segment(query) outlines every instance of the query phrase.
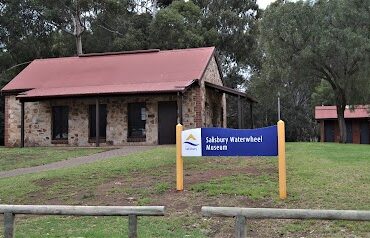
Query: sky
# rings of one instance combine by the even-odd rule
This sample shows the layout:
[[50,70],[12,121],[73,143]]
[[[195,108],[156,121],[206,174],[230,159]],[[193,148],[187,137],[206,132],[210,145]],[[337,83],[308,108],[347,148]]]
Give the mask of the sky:
[[267,6],[268,5],[276,0],[257,0],[257,4],[258,4],[260,8],[265,9]]

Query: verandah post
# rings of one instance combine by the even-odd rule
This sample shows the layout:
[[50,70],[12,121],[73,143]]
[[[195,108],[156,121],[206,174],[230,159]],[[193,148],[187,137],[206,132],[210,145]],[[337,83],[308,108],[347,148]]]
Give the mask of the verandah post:
[[24,127],[25,122],[24,124],[25,118],[25,102],[23,101],[21,101],[21,138],[20,147],[23,148],[24,146],[25,130],[24,131],[25,125]]
[[100,131],[99,120],[99,99],[97,96],[96,101],[96,126],[95,124],[96,128],[95,127],[96,131],[96,147],[97,147],[101,146],[99,144]]
[[178,92],[177,97],[177,123],[182,124],[183,122],[183,115],[182,117],[183,113],[183,93]]
[[183,127],[180,123],[176,127],[176,187],[177,191],[183,191],[183,167],[182,148],[182,137],[181,139]]

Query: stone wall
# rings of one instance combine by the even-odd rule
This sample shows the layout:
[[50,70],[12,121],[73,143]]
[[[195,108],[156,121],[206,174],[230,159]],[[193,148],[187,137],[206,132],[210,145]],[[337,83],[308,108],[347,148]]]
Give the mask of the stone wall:
[[46,146],[50,144],[51,138],[51,124],[52,126],[51,117],[51,110],[50,103],[46,101],[42,101],[38,102],[31,102],[25,103],[25,145],[30,146]]
[[[93,105],[97,102],[94,98],[87,98],[83,99],[74,99],[58,100],[56,99],[51,101],[53,106],[68,106],[69,110],[68,131],[68,144],[72,146],[89,146],[95,144],[89,143],[89,105]],[[106,104],[106,99],[102,97],[100,104]],[[107,119],[109,114],[107,111]]]
[[204,86],[204,81],[205,81],[218,85],[223,85],[222,79],[220,73],[218,69],[217,63],[215,57],[212,57],[203,76],[202,80]]
[[205,127],[223,127],[223,119],[224,121],[223,112],[223,94],[215,92],[213,89],[206,88],[205,107]]
[[183,123],[184,129],[189,129],[199,127],[201,127],[201,110],[200,93],[200,89],[199,85],[192,85],[190,89],[185,92],[183,96],[183,105],[182,109],[183,113]]
[[[89,105],[95,105],[95,98],[75,98],[71,99],[57,99],[25,103],[25,146],[95,146],[95,140],[89,141]],[[107,117],[106,140],[102,145],[128,145],[135,144],[152,145],[158,143],[158,102],[163,101],[177,101],[177,95],[173,94],[164,94],[160,95],[136,96],[126,96],[104,97],[100,98],[100,104],[107,104]],[[136,102],[146,102],[146,140],[143,142],[127,142],[128,120],[127,111],[128,103],[133,103]],[[5,141],[7,147],[20,146],[20,128],[21,122],[20,117],[21,103],[13,96],[6,96],[5,129],[6,136]],[[68,144],[60,144],[52,142],[52,106],[68,106],[69,110],[68,121]],[[187,111],[182,114],[189,117],[186,123],[189,128],[195,127],[194,122],[195,109],[193,100],[184,100],[183,104]],[[186,96],[190,98],[196,95],[196,88],[187,91]]]
[[202,105],[202,112],[204,112],[202,115],[202,126],[207,127],[226,127],[226,97],[224,93],[211,89],[206,89],[204,81],[209,82],[214,84],[223,86],[222,78],[219,71],[215,57],[212,57],[206,70],[204,74],[201,82],[201,86],[202,98],[201,97]]
[[21,105],[18,100],[16,100],[15,96],[5,96],[5,102],[4,123],[4,142],[5,146],[10,147],[18,146],[20,143],[20,130],[21,124],[20,120],[21,112]]

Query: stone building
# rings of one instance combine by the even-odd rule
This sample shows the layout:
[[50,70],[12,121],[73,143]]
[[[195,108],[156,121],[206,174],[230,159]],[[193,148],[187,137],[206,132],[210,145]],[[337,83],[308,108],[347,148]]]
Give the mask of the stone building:
[[87,54],[74,57],[43,59],[36,59],[1,90],[5,98],[5,145],[9,147],[20,146],[87,146],[140,144],[138,145],[170,144],[175,142],[175,125],[179,122],[183,124],[185,129],[199,127],[226,127],[226,103],[225,94],[233,95],[252,104],[254,100],[245,94],[223,86],[223,82],[214,47],[165,51],[150,50],[110,53]]

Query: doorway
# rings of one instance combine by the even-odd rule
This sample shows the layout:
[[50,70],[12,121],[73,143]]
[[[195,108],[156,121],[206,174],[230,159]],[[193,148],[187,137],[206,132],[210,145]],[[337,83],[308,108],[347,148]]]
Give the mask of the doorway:
[[346,121],[346,133],[347,137],[346,139],[346,143],[353,143],[352,125],[352,121],[348,121],[350,120]]
[[158,143],[161,144],[175,144],[176,142],[176,135],[177,113],[177,102],[175,101],[166,101],[162,102],[158,102]]
[[325,139],[325,142],[334,142],[334,121],[333,121],[328,120],[324,121]]
[[365,120],[361,121],[360,131],[361,129],[360,136],[360,143],[363,144],[368,144],[370,143],[369,140],[369,133],[370,129],[369,126],[369,122],[366,120]]

